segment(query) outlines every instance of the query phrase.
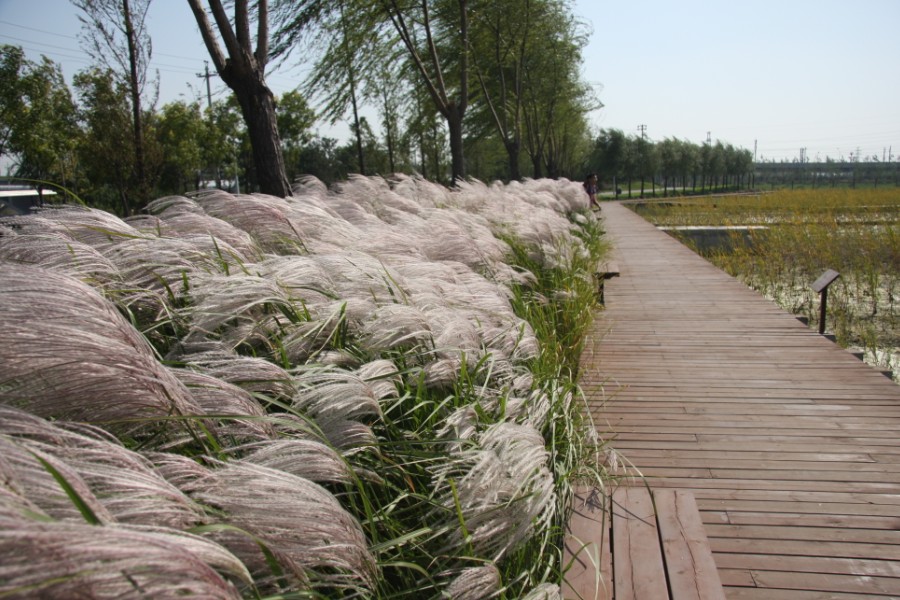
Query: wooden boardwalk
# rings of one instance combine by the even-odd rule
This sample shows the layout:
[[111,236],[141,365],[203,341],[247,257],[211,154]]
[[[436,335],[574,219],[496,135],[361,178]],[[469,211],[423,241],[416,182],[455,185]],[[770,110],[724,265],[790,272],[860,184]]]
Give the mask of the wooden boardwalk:
[[[603,214],[621,275],[605,282],[606,310],[599,313],[584,353],[582,382],[599,432],[630,467],[629,473],[641,472],[651,488],[679,488],[693,492],[728,599],[788,600],[900,597],[900,386],[653,227],[618,202],[603,203]],[[637,483],[625,477],[619,485]]]

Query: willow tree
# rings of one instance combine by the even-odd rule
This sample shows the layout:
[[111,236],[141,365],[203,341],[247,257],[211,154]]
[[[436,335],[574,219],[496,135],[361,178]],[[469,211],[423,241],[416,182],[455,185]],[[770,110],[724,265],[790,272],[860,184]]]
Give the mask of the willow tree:
[[[249,0],[233,0],[233,19],[229,18],[221,0],[208,0],[209,10],[215,22],[214,27],[199,0],[188,0],[217,73],[234,93],[241,108],[251,143],[256,176],[261,192],[281,197],[292,196],[286,172],[277,125],[274,96],[265,80],[265,69],[269,59],[269,25],[267,0],[258,0],[253,5],[256,15],[256,43],[254,47],[251,35],[251,10]],[[225,53],[220,46],[219,37],[224,45]]]
[[529,52],[535,48],[533,26],[540,21],[557,18],[552,12],[559,5],[543,0],[498,0],[485,5],[474,22],[471,38],[473,72],[479,83],[483,101],[473,107],[477,120],[490,125],[495,131],[507,153],[507,171],[509,180],[517,180],[521,178],[519,159],[522,147],[523,123],[523,87]]
[[572,157],[576,150],[574,144],[589,143],[586,116],[589,112],[602,106],[594,97],[592,90],[580,79],[581,51],[587,40],[581,26],[571,14],[564,10],[554,10],[554,19],[542,19],[532,25],[532,48],[525,58],[522,90],[525,128],[525,148],[532,162],[534,177],[557,176],[563,171],[573,169]]
[[361,174],[367,173],[360,114],[361,87],[377,63],[377,36],[372,33],[378,29],[378,15],[370,10],[362,10],[358,2],[350,0],[287,0],[276,0],[273,10],[273,19],[279,23],[274,39],[273,54],[286,60],[293,52],[315,57],[312,68],[302,87],[304,95],[320,100],[320,115],[328,119],[332,125],[344,118],[347,112],[351,111],[351,129],[354,133],[358,169]]
[[[357,38],[339,48],[339,60],[353,60],[350,72],[367,79],[366,56],[394,61],[392,50],[399,49],[438,112],[446,123],[449,136],[453,179],[458,180],[466,177],[463,139],[465,114],[470,101],[469,78],[469,22],[472,11],[467,0],[416,0],[412,2],[401,2],[397,0],[275,0],[279,24],[277,36],[280,51],[287,51],[293,43],[325,22],[344,24],[343,31],[362,33],[365,44]],[[371,54],[373,46],[379,48],[378,52]],[[352,26],[347,26],[348,19],[352,19]],[[341,40],[348,38],[341,32]]]
[[469,32],[470,8],[467,0],[424,0],[407,4],[392,0],[380,0],[380,4],[387,14],[413,66],[437,110],[446,121],[451,155],[451,174],[454,181],[466,178],[466,170],[463,143],[463,133],[464,117],[469,104],[469,78],[470,72],[469,49]]

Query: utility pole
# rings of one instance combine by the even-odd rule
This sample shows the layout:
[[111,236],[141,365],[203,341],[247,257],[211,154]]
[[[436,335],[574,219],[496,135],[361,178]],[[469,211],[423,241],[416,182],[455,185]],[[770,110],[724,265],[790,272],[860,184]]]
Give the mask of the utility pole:
[[[212,119],[211,102],[211,91],[210,80],[212,76],[210,73],[208,65],[208,61],[204,61],[205,68],[205,72],[196,74],[197,78],[202,78],[206,80],[208,107],[210,113],[209,118]],[[215,171],[216,181],[217,185],[221,185],[219,164],[216,164]],[[239,193],[239,184],[237,184],[237,193]],[[238,177],[236,173],[235,180],[237,182]]]
[[641,137],[642,139],[646,139],[646,135],[647,125],[643,124],[642,124],[637,127],[637,130],[641,132]]
[[709,130],[707,133],[706,144],[709,145],[711,144],[711,133]]
[[754,163],[758,162],[757,161],[757,154],[758,144],[758,140],[755,139],[754,142]]
[[202,78],[206,80],[207,95],[208,103],[208,107],[211,111],[211,95],[210,78],[214,76],[210,74],[208,66],[208,61],[204,61],[205,67],[205,73],[198,73],[195,75],[199,78]]

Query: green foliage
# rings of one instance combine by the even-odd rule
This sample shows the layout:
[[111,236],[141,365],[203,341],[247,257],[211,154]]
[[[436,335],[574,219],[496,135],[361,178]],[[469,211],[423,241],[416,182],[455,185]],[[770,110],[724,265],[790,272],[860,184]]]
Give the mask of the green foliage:
[[0,95],[0,156],[13,157],[17,177],[57,181],[64,186],[71,186],[75,182],[76,164],[75,149],[80,137],[76,119],[76,109],[59,67],[44,56],[39,64],[28,61],[20,47],[1,45],[0,50],[0,79],[4,81]]
[[83,194],[96,206],[114,209],[121,214],[129,214],[137,192],[135,187],[134,142],[127,88],[116,81],[112,72],[95,69],[78,73],[73,80],[81,103],[80,118],[86,129],[85,136],[78,149],[81,164],[89,186]]
[[299,156],[303,147],[312,141],[312,130],[315,120],[315,113],[310,107],[305,97],[296,91],[291,91],[284,94],[278,101],[276,113],[279,133],[283,146],[286,171],[290,181],[305,173]]
[[162,150],[163,160],[160,187],[165,190],[181,193],[197,189],[198,175],[206,165],[203,154],[203,142],[208,127],[203,119],[197,102],[190,104],[180,101],[164,105],[155,127],[157,139]]

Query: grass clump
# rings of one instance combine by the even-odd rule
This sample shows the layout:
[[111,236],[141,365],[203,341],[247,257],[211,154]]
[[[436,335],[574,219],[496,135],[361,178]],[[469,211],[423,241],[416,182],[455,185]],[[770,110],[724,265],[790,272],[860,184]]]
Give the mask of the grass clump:
[[[598,476],[595,441],[576,382],[578,358],[594,304],[593,267],[603,249],[597,221],[574,212],[584,194],[577,183],[538,181],[506,186],[469,183],[452,192],[419,179],[356,178],[332,193],[312,180],[300,183],[292,200],[211,192],[151,202],[149,215],[122,221],[99,211],[70,207],[5,221],[0,239],[0,287],[6,306],[0,354],[6,367],[0,385],[0,446],[11,460],[0,501],[0,558],[18,556],[0,579],[0,595],[119,596],[139,585],[170,596],[192,589],[223,597],[348,598],[526,597],[530,594],[558,594],[563,575],[562,543],[572,480]],[[187,559],[151,580],[139,573],[129,544],[108,573],[101,566],[135,527],[135,538]],[[24,542],[38,530],[57,544],[74,543],[45,580],[24,566],[50,559]],[[84,544],[85,514],[94,515],[103,549]],[[100,565],[89,578],[73,577],[94,560]]]

